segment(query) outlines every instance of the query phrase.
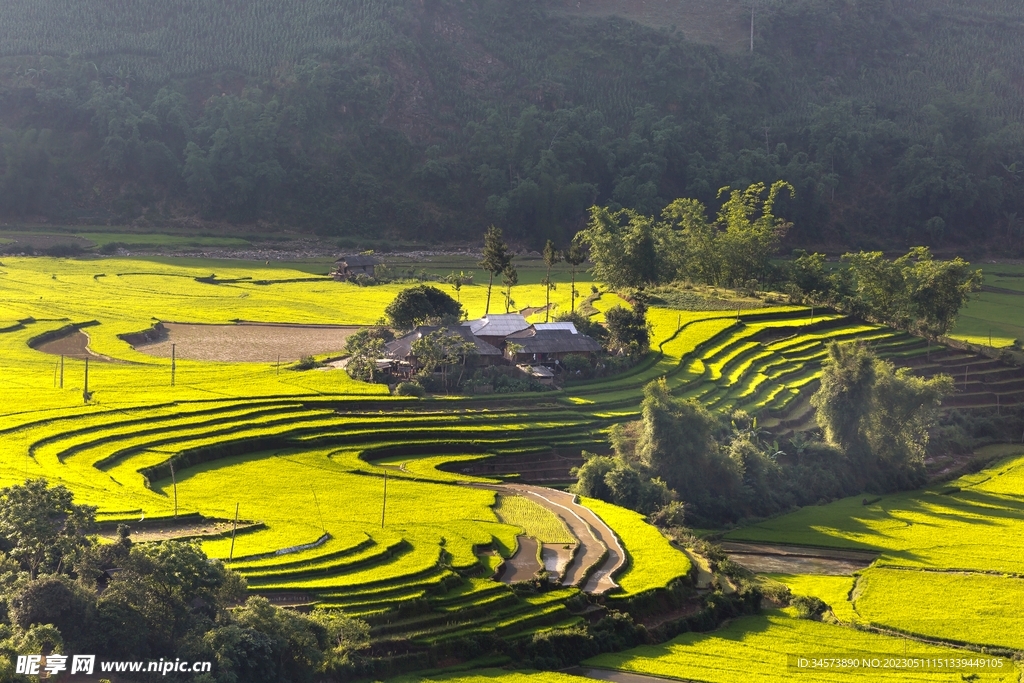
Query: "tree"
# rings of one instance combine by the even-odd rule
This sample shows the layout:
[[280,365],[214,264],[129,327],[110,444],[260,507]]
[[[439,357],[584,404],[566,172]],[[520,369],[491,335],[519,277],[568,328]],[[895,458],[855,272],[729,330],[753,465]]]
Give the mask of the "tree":
[[518,272],[514,265],[510,263],[502,273],[502,283],[505,288],[505,293],[504,291],[506,314],[508,314],[515,303],[511,296],[512,288],[518,284]]
[[409,329],[432,320],[440,321],[447,318],[459,319],[462,314],[461,304],[442,291],[430,285],[419,285],[401,291],[384,311],[392,326],[398,329]]
[[546,242],[543,253],[543,256],[546,267],[546,275],[542,284],[545,284],[546,294],[545,322],[550,321],[550,291],[556,288],[551,279],[551,270],[555,265],[563,260],[563,256],[555,246],[554,242],[550,239]]
[[927,248],[921,247],[911,252],[916,260],[912,273],[913,284],[909,297],[916,318],[923,323],[925,331],[935,336],[945,335],[956,320],[960,310],[969,300],[972,293],[980,289],[983,278],[981,270],[970,271],[970,264],[958,257],[950,261],[935,260]]
[[51,487],[41,478],[0,490],[0,536],[7,545],[9,555],[20,563],[29,574],[29,579],[34,579],[41,573],[70,573],[79,557],[92,543],[85,535],[93,530],[95,523],[95,507],[74,504],[72,492],[62,485]]
[[945,375],[926,379],[916,377],[907,369],[895,370],[891,363],[877,359],[862,345],[832,343],[823,373],[821,387],[811,400],[828,441],[842,449],[854,462],[854,473],[862,485],[870,484],[879,489],[892,490],[920,485],[923,481],[923,468],[925,449],[943,397],[953,392],[953,380]]
[[[728,199],[719,211],[718,222],[723,231],[717,238],[718,247],[722,255],[722,266],[724,281],[734,285],[752,279],[763,281],[768,273],[771,259],[791,224],[773,214],[774,207],[780,193],[787,189],[791,197],[795,193],[791,184],[780,180],[768,188],[762,183],[751,184],[745,191],[735,190],[730,192],[728,186],[719,190],[719,198],[728,192]],[[762,198],[767,189],[768,197]]]
[[649,349],[650,329],[646,319],[646,305],[638,299],[631,310],[620,306],[613,307],[606,314],[606,320],[609,338],[608,344],[610,349],[627,353],[634,355],[647,353]]
[[228,607],[242,601],[245,594],[245,583],[239,576],[230,572],[219,562],[211,562],[196,542],[167,541],[160,543],[133,546],[123,568],[110,580],[100,602],[119,606],[122,610],[139,614],[148,626],[148,646],[152,652],[174,651],[178,642],[189,633],[210,628],[218,618],[224,618]]
[[679,270],[695,281],[716,285],[722,284],[723,257],[718,244],[719,230],[708,220],[706,207],[696,199],[679,198],[668,205],[662,212],[662,221],[677,233],[680,246],[678,256]]
[[66,576],[52,575],[39,578],[26,584],[11,597],[9,610],[12,623],[25,630],[36,624],[51,624],[57,627],[66,645],[80,652],[94,645],[93,636],[97,627],[96,595],[87,590]]
[[874,479],[879,488],[896,491],[924,484],[924,459],[931,429],[935,425],[943,398],[954,392],[953,378],[943,375],[927,379],[915,376],[908,368],[895,369],[891,363],[877,359],[875,366],[875,380],[872,390],[872,408],[863,426],[863,432],[878,472]]
[[872,389],[875,379],[875,365],[873,357],[865,346],[852,343],[843,344],[834,342],[828,345],[828,355],[824,364],[820,387],[810,400],[816,411],[817,421],[824,433],[826,441],[839,447],[850,454],[864,456],[866,448],[862,431],[862,423],[871,411]]
[[500,229],[492,225],[487,230],[485,234],[483,257],[479,263],[480,267],[488,271],[489,275],[488,289],[485,310],[485,315],[489,314],[489,308],[494,276],[505,272],[512,264],[513,255],[509,250],[507,245],[502,238],[502,233]]
[[464,271],[460,271],[457,275],[453,270],[445,279],[446,282],[452,286],[457,295],[457,301],[461,302],[461,290],[462,286],[472,282],[472,275],[466,275]]
[[429,376],[435,372],[440,371],[442,375],[442,384],[446,392],[449,388],[448,377],[449,369],[459,365],[463,370],[454,384],[460,387],[465,367],[471,358],[477,355],[476,347],[472,342],[455,332],[442,328],[426,335],[412,344],[412,353],[422,366],[421,372]]
[[332,610],[328,610],[317,608],[309,615],[310,619],[324,628],[326,632],[328,665],[336,667],[348,664],[355,653],[368,647],[370,643],[370,626],[364,621],[353,618]]
[[576,235],[575,239],[589,247],[592,270],[596,278],[614,288],[641,288],[674,279],[677,275],[674,259],[679,247],[676,233],[667,225],[629,209],[613,211],[605,207],[591,207],[588,227]]
[[571,243],[569,247],[564,253],[565,262],[571,266],[571,312],[575,312],[575,301],[578,295],[575,287],[577,268],[586,261],[586,254],[583,248],[575,238]]
[[382,377],[377,365],[377,361],[386,355],[385,347],[386,343],[394,339],[394,334],[386,328],[380,327],[374,327],[358,331],[346,340],[346,351],[351,355],[345,369],[352,378],[366,382],[376,382]]

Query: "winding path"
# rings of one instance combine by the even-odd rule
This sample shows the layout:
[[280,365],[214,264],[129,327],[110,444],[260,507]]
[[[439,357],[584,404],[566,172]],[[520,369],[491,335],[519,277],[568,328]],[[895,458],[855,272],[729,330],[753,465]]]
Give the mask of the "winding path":
[[580,586],[585,592],[601,594],[618,587],[612,577],[625,563],[626,555],[618,539],[610,528],[598,515],[578,503],[575,495],[549,488],[522,484],[492,485],[484,484],[473,484],[472,486],[486,488],[508,494],[522,495],[541,505],[562,519],[580,542],[580,546],[573,560],[566,570],[563,585]]

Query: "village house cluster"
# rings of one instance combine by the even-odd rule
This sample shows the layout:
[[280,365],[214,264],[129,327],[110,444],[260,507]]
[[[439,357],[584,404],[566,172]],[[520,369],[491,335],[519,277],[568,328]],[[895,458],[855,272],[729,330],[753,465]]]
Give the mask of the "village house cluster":
[[[522,314],[491,314],[478,319],[467,321],[449,329],[471,343],[476,351],[476,362],[481,365],[513,365],[543,384],[551,384],[562,367],[561,361],[570,354],[586,357],[593,362],[604,349],[595,339],[579,332],[572,322],[529,323]],[[437,326],[419,326],[408,334],[388,343],[385,347],[388,358],[380,360],[381,369],[401,377],[411,377],[421,366],[413,351],[414,343],[441,327]]]

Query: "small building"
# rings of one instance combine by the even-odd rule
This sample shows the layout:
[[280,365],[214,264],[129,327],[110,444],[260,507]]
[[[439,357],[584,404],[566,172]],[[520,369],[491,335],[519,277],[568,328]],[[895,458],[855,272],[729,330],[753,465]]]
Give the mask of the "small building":
[[580,334],[572,323],[534,324],[528,329],[509,335],[506,339],[506,357],[515,364],[553,364],[570,354],[582,355],[592,358],[604,350],[601,344],[589,336]]
[[551,369],[542,365],[530,366],[532,365],[517,365],[518,369],[539,383],[546,386],[551,386],[554,384],[555,374]]
[[343,256],[335,262],[335,269],[331,275],[337,280],[345,281],[350,279],[359,275],[365,275],[369,277],[375,277],[375,267],[382,262],[370,255],[353,255],[351,256]]
[[[386,353],[391,358],[413,369],[413,371],[417,370],[420,366],[416,359],[412,348],[414,344],[425,336],[443,328],[439,326],[419,326],[407,335],[389,342],[385,346]],[[457,334],[473,344],[477,355],[477,363],[483,365],[499,364],[503,362],[503,355],[501,350],[474,336],[469,328],[464,326],[446,328]]]
[[528,330],[531,326],[521,314],[491,314],[482,318],[465,322],[462,326],[469,329],[473,335],[481,339],[492,346],[502,350],[506,338],[513,334]]

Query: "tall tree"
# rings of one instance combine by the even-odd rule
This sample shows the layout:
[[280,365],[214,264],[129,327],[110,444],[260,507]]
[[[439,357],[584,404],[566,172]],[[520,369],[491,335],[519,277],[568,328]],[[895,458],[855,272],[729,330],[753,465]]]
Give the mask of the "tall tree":
[[833,342],[828,346],[828,356],[824,365],[820,388],[811,399],[811,403],[817,410],[817,422],[824,432],[826,440],[851,454],[863,455],[866,447],[862,430],[863,422],[871,411],[872,389],[875,379],[875,360],[865,346],[853,343],[841,344]]
[[718,237],[718,246],[722,254],[725,281],[735,285],[750,279],[763,280],[767,274],[771,257],[775,255],[780,241],[792,225],[783,219],[775,216],[773,212],[779,195],[784,191],[794,194],[793,186],[783,181],[776,181],[769,189],[762,183],[755,183],[742,191],[723,188],[719,191],[719,197],[729,192],[728,199],[719,211],[718,222],[723,231]]
[[74,504],[72,492],[62,485],[50,487],[44,479],[27,480],[24,485],[11,486],[0,490],[0,537],[9,549],[8,554],[20,563],[33,580],[40,572],[70,573],[80,554],[92,544],[85,535],[93,530],[95,519],[95,507]]
[[505,288],[505,300],[506,314],[510,312],[511,308],[515,303],[512,297],[512,288],[518,284],[518,272],[515,266],[510,263],[502,273],[502,283]]
[[590,220],[586,229],[577,234],[576,239],[589,247],[593,274],[601,281],[614,288],[640,288],[675,279],[676,273],[673,256],[678,252],[677,235],[669,226],[632,210],[625,209],[617,211],[595,206],[590,209]]
[[486,230],[482,260],[479,263],[480,267],[488,271],[489,279],[485,311],[485,315],[489,314],[489,310],[494,276],[502,273],[508,269],[512,262],[513,256],[504,240],[500,229],[492,225]]
[[576,287],[575,287],[577,268],[585,262],[586,258],[586,254],[583,248],[575,238],[571,243],[569,247],[564,253],[565,261],[571,266],[571,312],[575,312],[575,302],[577,295]]
[[546,267],[546,275],[543,283],[545,287],[546,293],[545,322],[550,322],[550,291],[556,287],[551,278],[551,269],[558,263],[562,261],[562,254],[556,247],[553,241],[549,239],[546,243],[543,252],[543,256]]

